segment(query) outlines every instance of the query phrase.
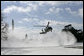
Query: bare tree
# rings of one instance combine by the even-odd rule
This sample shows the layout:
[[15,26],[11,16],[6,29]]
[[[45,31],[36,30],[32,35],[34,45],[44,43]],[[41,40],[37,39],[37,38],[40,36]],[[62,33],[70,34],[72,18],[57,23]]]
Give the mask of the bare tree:
[[3,18],[4,20],[3,14],[1,14],[1,39],[3,39],[7,40],[8,36],[7,37],[8,29],[8,24],[5,22],[4,22]]

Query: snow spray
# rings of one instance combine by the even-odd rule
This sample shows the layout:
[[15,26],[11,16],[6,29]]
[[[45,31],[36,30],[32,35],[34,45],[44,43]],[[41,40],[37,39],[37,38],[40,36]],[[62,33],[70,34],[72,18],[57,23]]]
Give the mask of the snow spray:
[[[12,32],[12,29],[9,30],[8,36],[8,40],[6,41],[2,40],[1,45],[3,47],[34,47],[47,46],[58,46],[67,45],[71,45],[75,43],[76,41],[76,37],[75,39],[74,35],[69,32],[65,33],[67,32],[63,32],[56,30],[51,31],[53,32],[49,32],[45,34],[39,34],[40,30],[39,29],[35,29],[21,28],[15,28]],[[28,35],[26,39],[25,38],[25,34],[27,34]]]

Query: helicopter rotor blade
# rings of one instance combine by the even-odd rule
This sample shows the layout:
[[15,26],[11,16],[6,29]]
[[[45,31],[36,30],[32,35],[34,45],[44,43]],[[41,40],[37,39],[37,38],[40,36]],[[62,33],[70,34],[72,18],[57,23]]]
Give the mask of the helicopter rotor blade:
[[34,25],[34,27],[45,27],[47,26],[41,25]]
[[60,24],[59,23],[56,25],[66,26],[64,24]]

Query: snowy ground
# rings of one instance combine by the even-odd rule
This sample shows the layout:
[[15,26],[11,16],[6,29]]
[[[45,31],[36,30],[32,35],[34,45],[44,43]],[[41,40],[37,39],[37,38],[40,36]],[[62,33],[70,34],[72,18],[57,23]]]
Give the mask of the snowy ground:
[[21,33],[22,28],[21,30],[16,30],[15,32],[11,32],[10,31],[8,40],[4,41],[6,40],[1,40],[1,55],[83,55],[83,43],[76,43],[76,39],[72,34],[68,32],[69,33],[62,33],[57,31],[55,32],[50,32],[46,34],[42,35],[35,33],[37,34],[34,33],[28,34],[28,39],[25,39],[24,35],[25,37],[23,30]]
[[[5,49],[5,47],[1,49],[1,55],[83,55],[83,49],[79,47],[83,45],[76,46],[78,45],[78,44],[74,46],[53,46],[39,47],[14,47],[16,48],[12,47],[14,48],[10,47],[12,48],[8,48],[6,47]],[[72,48],[72,47],[76,47],[77,48]],[[70,47],[71,47],[71,48],[70,49]]]

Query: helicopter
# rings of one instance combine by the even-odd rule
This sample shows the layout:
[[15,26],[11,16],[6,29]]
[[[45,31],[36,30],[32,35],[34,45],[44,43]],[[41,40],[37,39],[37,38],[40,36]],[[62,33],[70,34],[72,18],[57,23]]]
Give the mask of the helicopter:
[[52,32],[53,29],[50,25],[49,27],[50,22],[48,22],[47,26],[36,26],[39,27],[45,27],[45,28],[41,30],[43,31],[39,33],[41,34],[45,34],[50,31]]

